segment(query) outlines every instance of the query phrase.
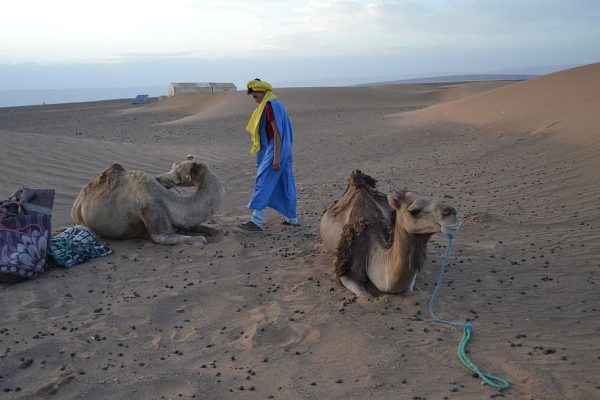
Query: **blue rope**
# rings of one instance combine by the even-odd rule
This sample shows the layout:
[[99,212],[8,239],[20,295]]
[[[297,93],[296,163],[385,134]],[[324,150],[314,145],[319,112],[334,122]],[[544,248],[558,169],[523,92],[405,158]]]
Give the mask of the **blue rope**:
[[460,360],[465,366],[468,369],[484,383],[498,390],[506,390],[510,387],[510,383],[503,379],[481,371],[466,355],[466,347],[471,337],[474,326],[470,323],[455,322],[442,319],[436,316],[433,310],[433,306],[446,272],[452,241],[454,237],[454,233],[457,229],[457,225],[446,231],[448,239],[448,243],[443,262],[441,266],[440,273],[436,282],[434,290],[429,303],[429,312],[432,319],[437,322],[457,327],[463,328],[463,337],[459,345],[457,353]]
[[443,280],[446,272],[449,256],[451,249],[451,245],[453,238],[453,233],[447,233],[448,237],[448,245],[445,254],[444,258],[438,278],[432,295],[429,304],[429,312],[432,319],[437,322],[453,326],[465,328],[472,329],[472,324],[468,323],[454,322],[445,320],[437,317],[433,310],[433,305],[438,294],[441,283]]

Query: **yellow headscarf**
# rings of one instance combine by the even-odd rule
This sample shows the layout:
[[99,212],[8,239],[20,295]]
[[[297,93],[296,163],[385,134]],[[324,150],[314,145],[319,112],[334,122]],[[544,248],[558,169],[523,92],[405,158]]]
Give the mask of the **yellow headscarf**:
[[260,103],[254,111],[245,129],[251,134],[252,146],[250,153],[255,154],[260,150],[260,135],[259,137],[260,121],[261,117],[267,102],[278,98],[272,91],[272,87],[270,83],[256,79],[247,82],[247,88],[252,91],[265,92],[265,95]]

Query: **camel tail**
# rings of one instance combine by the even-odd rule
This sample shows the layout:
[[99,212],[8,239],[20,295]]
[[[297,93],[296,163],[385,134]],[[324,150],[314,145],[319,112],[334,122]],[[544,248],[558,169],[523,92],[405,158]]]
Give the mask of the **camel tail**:
[[71,216],[73,221],[75,225],[83,224],[83,219],[81,211],[81,199],[83,191],[82,191],[76,199],[71,210]]

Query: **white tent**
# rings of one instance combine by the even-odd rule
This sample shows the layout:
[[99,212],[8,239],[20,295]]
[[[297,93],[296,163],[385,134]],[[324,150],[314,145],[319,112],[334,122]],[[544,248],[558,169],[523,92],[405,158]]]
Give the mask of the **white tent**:
[[212,92],[212,87],[209,83],[201,82],[189,82],[187,83],[170,83],[168,86],[168,96],[174,96],[180,94],[196,93],[205,92],[209,93]]
[[212,87],[212,91],[213,93],[224,92],[236,92],[237,90],[235,84],[231,83],[220,83],[210,82],[210,86]]

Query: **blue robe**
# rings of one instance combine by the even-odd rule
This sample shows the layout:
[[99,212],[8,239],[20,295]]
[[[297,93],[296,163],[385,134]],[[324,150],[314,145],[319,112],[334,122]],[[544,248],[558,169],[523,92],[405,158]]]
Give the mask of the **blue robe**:
[[268,143],[266,131],[266,112],[261,116],[260,127],[260,150],[256,153],[257,167],[257,174],[253,193],[247,207],[254,210],[261,210],[267,207],[271,207],[288,218],[296,218],[297,197],[292,165],[292,151],[293,135],[291,123],[283,104],[278,100],[270,101],[281,140],[280,151],[280,170],[273,170],[274,148],[275,138]]

